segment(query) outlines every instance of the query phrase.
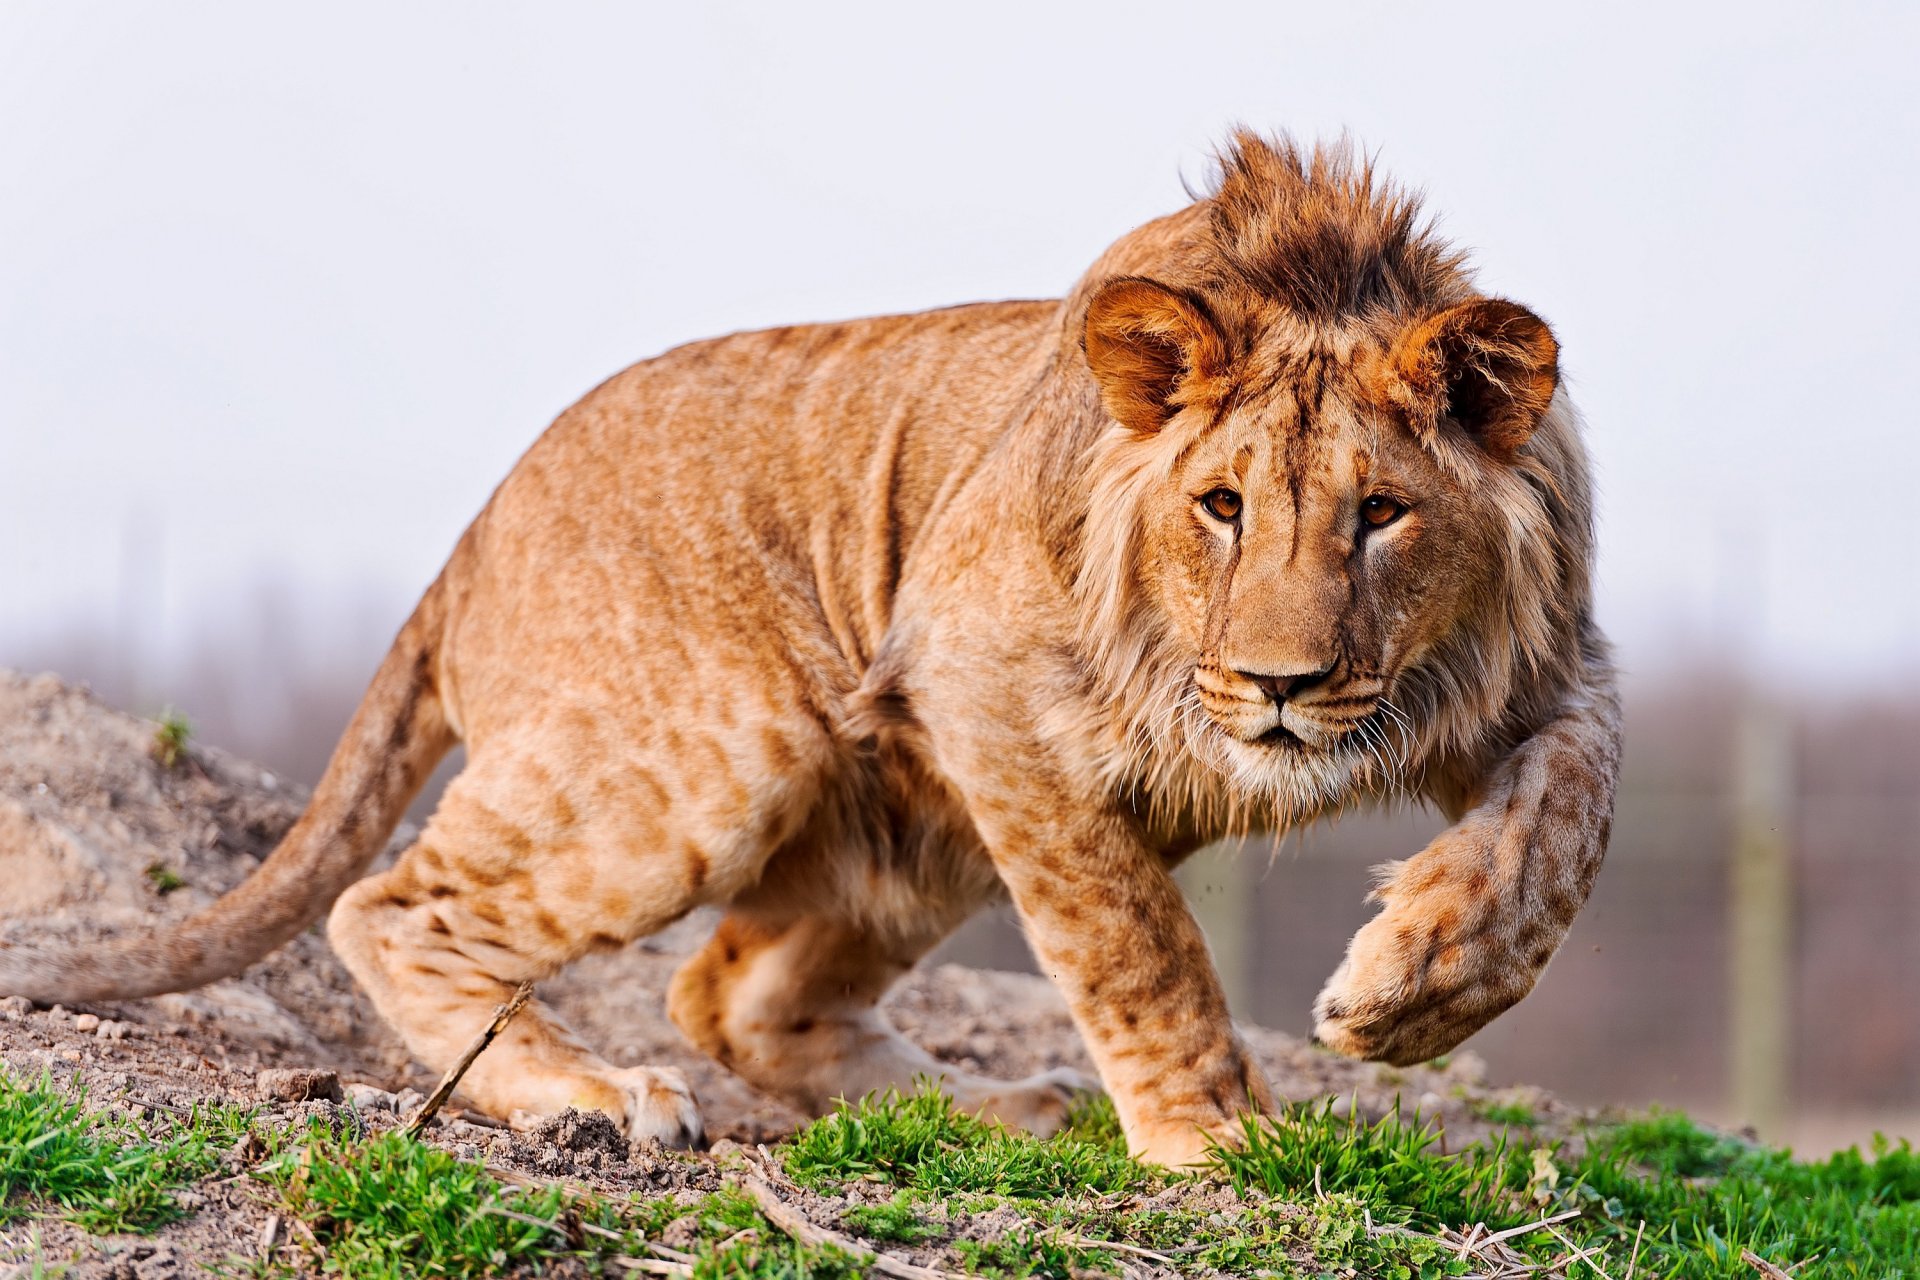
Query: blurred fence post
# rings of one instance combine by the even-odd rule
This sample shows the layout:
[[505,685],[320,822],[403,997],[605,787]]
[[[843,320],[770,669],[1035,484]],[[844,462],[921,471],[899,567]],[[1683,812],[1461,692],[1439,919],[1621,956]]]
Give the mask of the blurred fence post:
[[1737,719],[1732,756],[1733,844],[1729,866],[1729,1092],[1733,1113],[1770,1140],[1780,1138],[1789,1100],[1792,1041],[1792,978],[1793,894],[1790,831],[1796,786],[1792,728],[1785,710],[1749,695]]
[[1180,867],[1177,876],[1212,953],[1229,1006],[1236,1019],[1251,1020],[1252,922],[1256,907],[1254,859],[1259,856],[1259,846],[1252,842],[1228,841],[1212,844],[1195,853]]

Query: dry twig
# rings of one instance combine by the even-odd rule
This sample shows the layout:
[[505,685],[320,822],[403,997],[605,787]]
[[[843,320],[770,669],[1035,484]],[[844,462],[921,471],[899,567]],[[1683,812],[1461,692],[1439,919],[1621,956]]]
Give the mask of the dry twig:
[[1094,1239],[1056,1229],[1050,1233],[1058,1242],[1072,1247],[1119,1252],[1147,1259],[1171,1267],[1178,1266],[1177,1260],[1168,1254],[1154,1251],[1127,1243]]
[[506,1218],[529,1225],[544,1227],[563,1237],[567,1234],[566,1229],[557,1221],[538,1217],[495,1205],[480,1205],[479,1213]]
[[520,985],[508,1002],[498,1007],[488,1024],[441,1080],[413,1117],[402,1128],[407,1137],[416,1137],[442,1106],[479,1055],[510,1022],[529,1000],[533,989],[533,983],[530,979]]
[[[489,1175],[504,1183],[525,1189],[556,1190],[573,1200],[594,1198],[605,1194],[586,1184],[534,1177],[502,1165],[488,1163],[483,1166]],[[693,1255],[656,1242],[647,1242],[649,1250],[663,1259],[677,1262],[690,1263],[695,1259]],[[628,1238],[621,1233],[583,1221],[577,1224],[581,1231],[610,1240],[623,1240]]]
[[[655,1242],[644,1242],[650,1252],[659,1256],[653,1260],[637,1259],[623,1255],[610,1259],[631,1269],[649,1270],[657,1274],[689,1275],[694,1256]],[[545,1228],[564,1238],[568,1237],[568,1228],[556,1220],[545,1219],[495,1205],[482,1205],[479,1212]],[[620,1233],[586,1222],[575,1222],[575,1226],[584,1233],[615,1241],[623,1241],[628,1238]]]
[[1755,1254],[1751,1250],[1743,1249],[1741,1253],[1742,1260],[1755,1270],[1770,1280],[1796,1280],[1792,1273]]
[[640,1258],[624,1255],[615,1255],[608,1260],[613,1263],[629,1270],[658,1275],[681,1277],[689,1277],[693,1274],[691,1265],[662,1259]]
[[[1443,1229],[1433,1236],[1403,1226],[1383,1225],[1372,1227],[1370,1233],[1376,1236],[1395,1235],[1432,1239],[1452,1251],[1457,1261],[1472,1261],[1480,1265],[1474,1274],[1481,1280],[1520,1280],[1539,1275],[1568,1276],[1567,1266],[1584,1261],[1600,1278],[1612,1280],[1593,1260],[1597,1249],[1581,1250],[1556,1229],[1554,1225],[1580,1215],[1579,1209],[1547,1217],[1488,1236],[1484,1222],[1477,1222],[1465,1231]],[[1540,1229],[1559,1237],[1572,1252],[1543,1263],[1533,1263],[1504,1242]]]
[[1602,1280],[1613,1280],[1608,1274],[1593,1261],[1593,1255],[1599,1251],[1599,1246],[1583,1250],[1555,1227],[1548,1225],[1547,1229],[1573,1253],[1572,1261],[1583,1263],[1600,1276]]
[[576,1196],[594,1194],[593,1189],[585,1185],[533,1177],[507,1166],[487,1162],[483,1165],[485,1171],[499,1181],[523,1188],[546,1188],[557,1187],[568,1194]]
[[1581,1216],[1582,1210],[1574,1209],[1520,1226],[1488,1235],[1479,1248],[1545,1228],[1549,1228],[1562,1222]]
[[814,1224],[800,1210],[784,1201],[764,1178],[752,1174],[732,1180],[754,1199],[761,1213],[776,1227],[801,1244],[811,1246],[830,1245],[858,1256],[871,1257],[874,1270],[899,1280],[947,1280],[946,1273],[914,1264],[869,1249],[849,1237]]

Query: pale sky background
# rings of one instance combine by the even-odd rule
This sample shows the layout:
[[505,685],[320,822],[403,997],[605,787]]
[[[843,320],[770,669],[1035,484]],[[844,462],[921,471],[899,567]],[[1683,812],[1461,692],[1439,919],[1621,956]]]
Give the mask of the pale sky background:
[[274,582],[368,668],[489,490],[555,413],[618,367],[682,341],[734,329],[1062,291],[1115,235],[1180,203],[1232,122],[1361,139],[1393,175],[1426,190],[1448,233],[1475,249],[1485,287],[1529,303],[1555,324],[1603,483],[1603,616],[1635,670],[1723,648],[1812,684],[1920,686],[1920,525],[1911,513],[1920,449],[1909,379],[1919,347],[1920,5],[1390,5],[1321,3],[882,6],[0,3],[0,666],[60,632],[118,627],[161,651],[201,638]]

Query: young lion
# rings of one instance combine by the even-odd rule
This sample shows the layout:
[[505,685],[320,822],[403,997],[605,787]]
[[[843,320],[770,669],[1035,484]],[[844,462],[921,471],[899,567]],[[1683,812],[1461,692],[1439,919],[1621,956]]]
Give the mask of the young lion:
[[[875,1006],[888,986],[980,905],[1010,893],[1043,968],[1063,991],[1138,1155],[1178,1165],[1271,1096],[1233,1028],[1206,947],[1169,870],[1204,842],[1400,796],[1436,803],[1457,825],[1382,879],[1381,905],[1316,1003],[1317,1038],[1339,1051],[1405,1064],[1448,1049],[1527,993],[1584,901],[1607,841],[1620,742],[1613,676],[1591,614],[1589,474],[1547,324],[1522,306],[1477,294],[1459,256],[1344,148],[1312,151],[1242,133],[1227,150],[1214,194],[1122,237],[1062,301],[1020,301],[738,335],[683,347],[617,374],[558,419],[504,481],[400,633],[301,820],[256,876],[176,932],[70,952],[0,949],[0,991],[67,1002],[178,990],[237,972],[332,907],[330,939],[420,1060],[445,1068],[515,984],[651,933],[704,903],[728,908],[716,934],[671,983],[670,1013],[690,1039],[757,1087],[806,1109],[934,1073],[959,1104],[1044,1133],[1058,1125],[1078,1080],[1067,1072],[1002,1083],[949,1069],[895,1033]],[[696,1100],[672,1069],[611,1066],[534,1005],[471,1068],[463,1090],[485,1110],[523,1121],[573,1105],[606,1110],[636,1138],[698,1141]],[[471,754],[420,838],[389,872],[358,879],[430,769],[458,739]]]

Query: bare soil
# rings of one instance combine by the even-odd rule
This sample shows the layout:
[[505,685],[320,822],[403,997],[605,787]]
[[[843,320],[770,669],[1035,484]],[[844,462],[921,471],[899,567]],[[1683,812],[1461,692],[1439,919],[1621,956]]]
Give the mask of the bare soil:
[[[170,769],[154,756],[155,725],[112,709],[51,675],[28,677],[0,670],[0,940],[95,939],[181,920],[242,880],[265,858],[301,811],[307,793],[248,762],[196,744]],[[263,1100],[262,1071],[318,1067],[336,1072],[375,1126],[390,1123],[395,1093],[430,1090],[435,1078],[409,1058],[332,955],[319,924],[239,976],[191,992],[138,1001],[43,1009],[18,998],[0,999],[0,1059],[18,1077],[54,1076],[86,1087],[94,1103],[163,1112],[202,1099],[263,1101],[272,1121],[336,1112],[338,1102]],[[804,1118],[754,1091],[684,1042],[664,1014],[668,975],[713,926],[708,914],[614,954],[591,957],[542,987],[539,993],[615,1062],[669,1064],[686,1072],[701,1099],[710,1137],[749,1145],[781,1138]],[[913,972],[887,999],[896,1024],[946,1062],[1006,1077],[1090,1062],[1058,996],[1042,978],[946,966]],[[1350,1097],[1363,1113],[1382,1114],[1398,1099],[1442,1120],[1450,1142],[1471,1142],[1488,1131],[1473,1108],[1490,1097],[1523,1102],[1555,1130],[1577,1117],[1537,1090],[1487,1090],[1478,1061],[1462,1053],[1442,1069],[1393,1070],[1334,1057],[1279,1032],[1246,1026],[1245,1033],[1283,1098]],[[215,1176],[188,1194],[193,1213],[150,1237],[95,1238],[57,1222],[13,1223],[0,1230],[0,1274],[27,1250],[29,1232],[39,1230],[46,1257],[80,1259],[70,1276],[162,1277],[232,1256],[255,1257],[270,1213],[243,1179]],[[661,1189],[706,1180],[698,1161],[601,1150],[574,1130],[518,1136],[451,1108],[431,1140],[532,1176],[573,1177],[609,1187]],[[411,838],[403,828],[388,857]]]

